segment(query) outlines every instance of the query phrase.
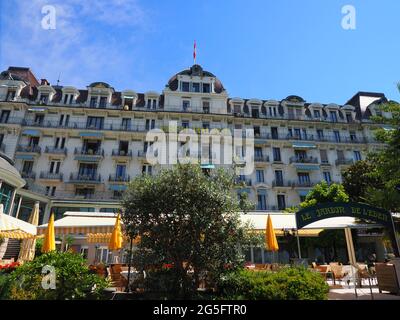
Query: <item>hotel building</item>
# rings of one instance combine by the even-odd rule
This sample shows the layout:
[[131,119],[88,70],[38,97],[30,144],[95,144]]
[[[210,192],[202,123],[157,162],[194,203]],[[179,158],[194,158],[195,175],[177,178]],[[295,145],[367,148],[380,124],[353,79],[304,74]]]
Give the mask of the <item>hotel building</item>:
[[9,187],[6,181],[0,182],[0,202],[4,204],[4,211],[23,220],[28,218],[34,201],[40,201],[41,214],[39,223],[46,223],[51,212],[55,212],[57,220],[67,211],[114,212],[119,206],[119,199],[129,180],[140,174],[153,174],[161,169],[159,165],[151,166],[146,159],[146,152],[150,142],[145,141],[146,134],[150,129],[168,127],[170,121],[177,121],[178,128],[206,129],[254,129],[254,171],[249,175],[239,177],[247,186],[236,192],[247,192],[255,205],[255,212],[281,211],[302,201],[309,190],[318,182],[325,179],[328,183],[341,182],[343,170],[354,162],[365,158],[369,151],[383,147],[374,138],[373,130],[379,126],[369,118],[380,113],[378,105],[387,101],[382,93],[359,92],[344,104],[309,103],[299,96],[291,95],[279,101],[254,98],[231,97],[218,78],[197,64],[174,75],[161,92],[153,91],[139,93],[131,89],[118,91],[105,82],[95,82],[82,89],[71,86],[52,85],[45,79],[38,80],[29,68],[10,67],[0,75],[0,152],[14,162],[21,175],[27,182],[23,188],[15,189]]

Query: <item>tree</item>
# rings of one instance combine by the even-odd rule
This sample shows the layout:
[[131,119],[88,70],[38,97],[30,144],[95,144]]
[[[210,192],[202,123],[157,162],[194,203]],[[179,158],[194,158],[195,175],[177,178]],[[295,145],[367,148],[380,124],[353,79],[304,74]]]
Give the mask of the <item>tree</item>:
[[343,180],[342,184],[346,193],[348,194],[351,201],[358,202],[362,202],[366,203],[369,202],[370,194],[370,188],[379,188],[383,187],[383,183],[376,165],[370,161],[366,160],[361,160],[363,161],[358,161],[351,166],[342,174]]
[[[168,269],[168,274],[171,285],[169,289],[179,298],[191,298],[196,290],[202,275],[206,273],[212,283],[229,267],[235,268],[243,262],[240,246],[249,245],[254,238],[248,226],[241,224],[239,211],[249,209],[249,203],[244,200],[240,202],[232,191],[235,186],[235,180],[232,172],[221,169],[213,171],[208,175],[204,174],[198,165],[184,165],[180,164],[171,169],[162,171],[156,176],[145,175],[138,177],[131,182],[122,200],[123,210],[122,217],[127,232],[130,237],[135,237],[139,235],[141,240],[135,252],[133,262],[134,266],[140,270],[159,270]],[[193,276],[190,276],[189,270],[193,271]]]
[[300,203],[300,208],[304,208],[312,206],[323,203],[332,202],[349,202],[349,197],[346,193],[343,186],[338,184],[334,184],[328,185],[327,181],[323,181],[318,184],[313,187],[313,188],[307,195],[304,202]]

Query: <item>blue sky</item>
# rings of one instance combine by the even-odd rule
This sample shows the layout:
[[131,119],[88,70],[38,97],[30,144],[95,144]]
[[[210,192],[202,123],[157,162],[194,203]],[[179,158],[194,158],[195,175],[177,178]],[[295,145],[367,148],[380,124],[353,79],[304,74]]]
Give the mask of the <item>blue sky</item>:
[[[82,88],[94,81],[104,81],[110,83],[116,90],[131,89],[141,92],[152,90],[161,91],[171,76],[192,64],[193,39],[197,40],[197,62],[220,78],[230,96],[280,100],[291,94],[300,95],[309,102],[344,103],[358,91],[372,91],[385,93],[389,99],[400,100],[395,84],[400,80],[400,49],[398,16],[400,11],[400,0],[339,0],[221,1],[101,0],[92,1],[68,0],[0,0],[0,66],[3,71],[10,65],[31,67],[38,78],[46,78],[54,84],[61,72],[61,85],[72,85]],[[56,30],[45,30],[41,27],[42,7],[51,3],[56,9]],[[342,28],[342,6],[350,4],[356,8],[356,30],[346,30]]]

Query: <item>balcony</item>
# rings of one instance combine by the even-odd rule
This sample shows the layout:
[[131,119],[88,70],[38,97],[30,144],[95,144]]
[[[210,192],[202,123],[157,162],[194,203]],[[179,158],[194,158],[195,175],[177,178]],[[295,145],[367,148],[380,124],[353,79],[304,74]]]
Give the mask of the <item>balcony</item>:
[[113,174],[115,175],[109,175],[109,182],[114,183],[128,183],[130,180],[130,175],[119,175]]
[[303,157],[294,156],[290,157],[289,161],[292,165],[292,163],[311,164],[318,164],[318,159],[313,157]]
[[310,181],[304,180],[306,181],[296,181],[292,182],[292,186],[296,188],[310,188],[317,184],[317,182]]
[[101,177],[99,174],[93,173],[84,174],[78,173],[71,173],[70,177],[69,182],[74,183],[97,183],[95,184],[101,183]]
[[40,174],[39,178],[43,180],[52,180],[63,181],[63,174],[61,173],[57,173],[43,172],[43,170]]
[[32,172],[21,172],[21,177],[25,179],[33,179],[33,181],[36,177],[36,173],[31,171]]
[[288,134],[286,138],[289,140],[293,140],[300,141],[298,140],[305,141],[313,141],[315,140],[313,135],[309,134],[294,135]]
[[75,156],[75,160],[82,161],[87,161],[96,162],[101,160],[104,156],[104,150],[100,148],[96,149],[95,149],[75,148],[74,154]]
[[132,158],[132,151],[130,150],[125,150],[113,149],[112,152],[112,157],[119,158]]
[[241,178],[240,177],[236,179],[236,184],[243,184],[243,183],[247,186],[252,186],[252,181],[251,179]]
[[284,180],[273,180],[272,183],[272,187],[282,187],[286,188],[290,187],[290,188],[292,187],[292,183],[290,181]]
[[353,164],[355,160],[351,159],[341,158],[343,159],[338,159],[335,161],[335,165],[338,166],[347,166],[345,165],[349,166]]
[[16,152],[23,153],[29,153],[40,154],[41,152],[41,148],[37,145],[28,146],[24,146],[19,145],[16,149]]
[[257,155],[255,155],[254,158],[254,162],[262,163],[266,163],[269,162],[269,156]]
[[44,153],[46,154],[61,155],[67,155],[67,148],[59,148],[46,146],[45,149]]
[[143,151],[139,150],[137,153],[137,157],[139,158],[146,159],[147,151]]

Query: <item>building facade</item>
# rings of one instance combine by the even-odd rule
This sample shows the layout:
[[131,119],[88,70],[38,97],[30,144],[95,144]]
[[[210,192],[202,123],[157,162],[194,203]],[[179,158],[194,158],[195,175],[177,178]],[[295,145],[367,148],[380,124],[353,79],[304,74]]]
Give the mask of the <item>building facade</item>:
[[151,166],[145,158],[149,143],[145,141],[146,133],[153,128],[166,129],[171,121],[177,122],[178,128],[185,128],[209,130],[216,129],[254,129],[254,170],[250,175],[238,177],[247,185],[236,192],[247,192],[255,205],[255,210],[266,211],[282,210],[299,203],[316,183],[325,180],[329,183],[341,182],[343,170],[354,162],[365,158],[368,151],[383,147],[374,138],[373,130],[379,126],[371,121],[370,117],[380,113],[378,105],[387,101],[384,95],[379,93],[359,92],[344,105],[306,102],[302,97],[291,95],[281,101],[230,97],[219,78],[195,64],[188,69],[174,75],[161,92],[149,91],[141,94],[131,90],[117,91],[107,83],[99,82],[90,84],[85,90],[69,86],[52,85],[45,79],[37,80],[29,68],[11,67],[0,75],[0,151],[15,161],[15,165],[27,183],[14,199],[28,212],[32,201],[41,201],[41,223],[45,223],[53,211],[59,219],[65,211],[88,211],[111,212],[119,208],[119,199],[129,180],[140,174],[153,174],[160,170],[160,165]]

